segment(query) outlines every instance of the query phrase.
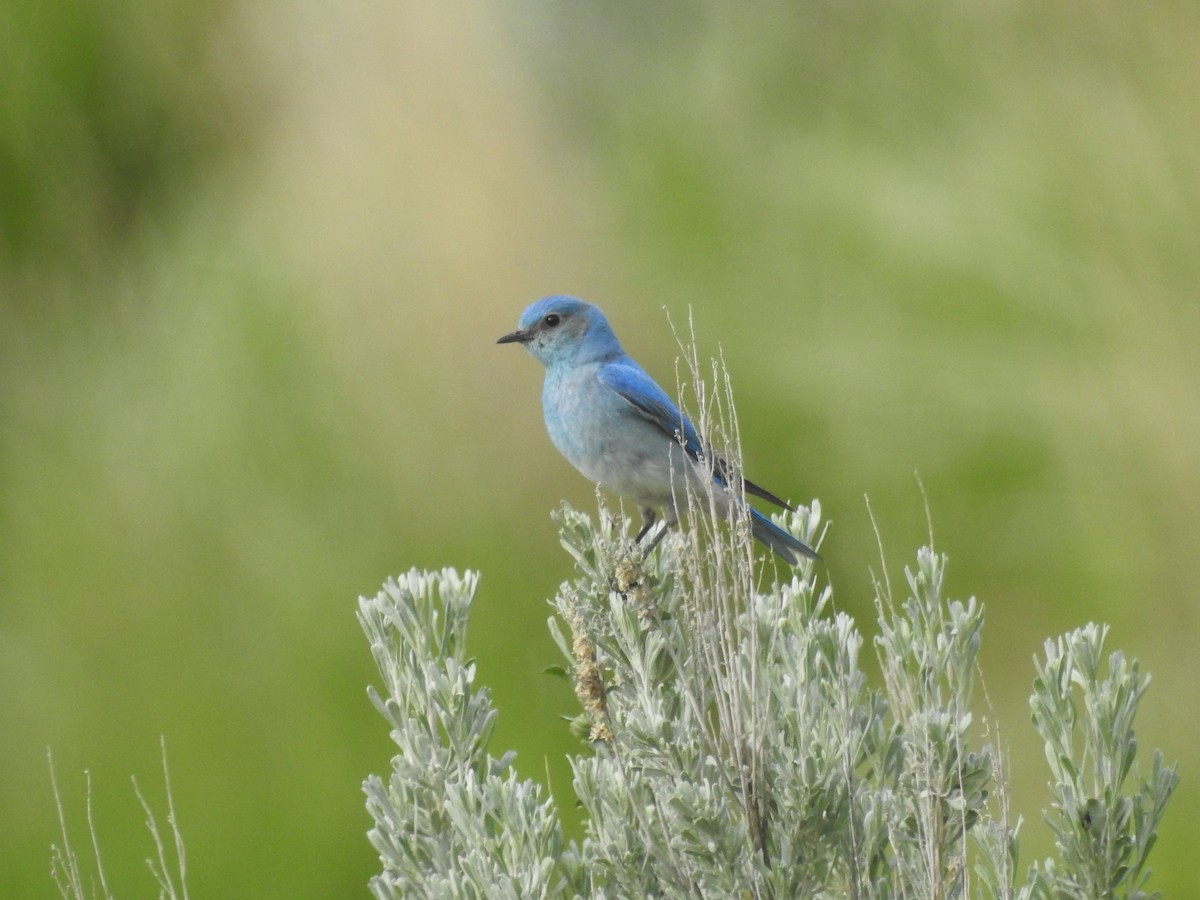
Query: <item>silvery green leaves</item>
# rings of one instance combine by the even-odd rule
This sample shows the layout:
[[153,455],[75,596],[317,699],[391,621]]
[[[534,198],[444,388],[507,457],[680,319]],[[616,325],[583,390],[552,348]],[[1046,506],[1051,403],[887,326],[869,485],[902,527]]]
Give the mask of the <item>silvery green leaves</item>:
[[496,758],[488,752],[496,715],[487,690],[473,688],[475,668],[464,656],[468,612],[479,576],[446,569],[434,573],[413,571],[389,583],[373,598],[361,598],[359,617],[384,680],[386,696],[369,689],[372,701],[388,722],[398,749],[389,778],[369,777],[364,785],[368,809],[375,823],[368,836],[379,854],[383,870],[369,885],[375,897],[541,897],[561,894],[568,888],[572,854],[564,849],[560,824],[550,802],[535,783],[521,780],[509,769],[512,753]]
[[[467,615],[477,581],[473,574],[411,572],[361,604],[360,617],[383,676],[384,694],[372,698],[389,723],[398,749],[389,778],[370,778],[365,785],[383,871],[371,884],[376,896],[625,897],[997,897],[1024,900],[1068,896],[1144,897],[1147,855],[1177,777],[1157,753],[1145,779],[1136,770],[1133,718],[1147,679],[1121,654],[1102,655],[1104,629],[1092,625],[1050,643],[1036,669],[1033,718],[1049,761],[1058,858],[1037,864],[1017,883],[1017,825],[1010,824],[998,753],[980,741],[995,725],[978,718],[975,690],[983,625],[983,605],[945,596],[946,557],[922,549],[897,603],[886,581],[877,586],[876,648],[882,680],[873,688],[862,668],[864,637],[805,562],[775,580],[765,577],[746,533],[693,513],[692,527],[673,531],[647,560],[629,536],[633,526],[602,506],[596,520],[565,507],[555,515],[578,572],[554,597],[550,629],[581,703],[577,724],[584,746],[572,760],[574,791],[586,813],[582,843],[565,842],[553,802],[489,750],[496,713],[463,653]],[[779,525],[809,539],[818,533],[819,507],[782,517]]]
[[971,698],[983,620],[983,607],[972,598],[965,602],[947,600],[942,596],[946,559],[925,547],[919,551],[916,571],[905,570],[910,596],[897,610],[887,585],[877,585],[880,634],[876,640],[889,710],[895,769],[883,782],[875,802],[886,806],[891,859],[900,884],[919,889],[921,896],[959,895],[967,872],[967,833],[980,821],[996,771],[995,752],[989,747],[971,751]]
[[1105,667],[1102,651],[1109,628],[1092,623],[1044,645],[1045,658],[1034,661],[1038,673],[1030,700],[1034,724],[1045,743],[1046,757],[1051,772],[1052,810],[1044,816],[1055,834],[1059,860],[1033,866],[1030,896],[1047,898],[1067,895],[1145,898],[1146,859],[1155,841],[1157,826],[1179,778],[1173,767],[1165,767],[1161,751],[1154,752],[1149,779],[1138,776],[1135,786],[1125,784],[1134,770],[1137,745],[1133,724],[1137,707],[1150,679],[1139,675],[1138,664],[1117,651],[1109,655]]
[[[850,617],[831,611],[831,591],[798,574],[764,592],[756,590],[753,555],[708,550],[719,537],[682,533],[644,563],[603,508],[599,525],[566,508],[557,515],[566,547],[578,563],[580,578],[562,588],[553,604],[568,630],[550,620],[561,651],[578,674],[582,655],[603,686],[603,702],[590,706],[595,751],[574,761],[576,790],[588,814],[583,854],[594,892],[618,895],[797,896],[846,893],[857,896],[954,895],[966,884],[966,836],[984,810],[995,765],[991,752],[969,750],[970,697],[982,618],[980,604],[947,602],[940,596],[944,559],[924,550],[909,580],[912,596],[899,612],[881,598],[879,647],[886,689],[871,690],[859,665],[863,638]],[[796,534],[817,533],[816,507],[782,523]]]

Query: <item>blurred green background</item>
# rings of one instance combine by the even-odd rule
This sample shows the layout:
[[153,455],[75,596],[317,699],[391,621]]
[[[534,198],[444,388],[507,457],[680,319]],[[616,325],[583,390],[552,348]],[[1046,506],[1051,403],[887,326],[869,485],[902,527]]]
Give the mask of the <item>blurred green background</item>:
[[594,509],[592,490],[552,449],[540,425],[540,369],[520,351],[492,344],[536,296],[569,291],[601,304],[630,352],[669,386],[678,353],[664,309],[680,323],[692,309],[702,357],[722,352],[735,385],[749,474],[794,501],[819,497],[833,526],[824,550],[837,602],[873,633],[869,569],[880,566],[863,496],[870,495],[894,584],[927,530],[915,472],[921,473],[954,596],[978,595],[990,608],[981,664],[1012,769],[1014,810],[1026,817],[1020,868],[1049,851],[1044,765],[1027,716],[1032,657],[1047,637],[1096,619],[1155,676],[1140,717],[1139,743],[1180,761],[1183,778],[1152,859],[1155,886],[1176,897],[1200,892],[1194,849],[1200,763],[1196,638],[1200,516],[1200,7],[1195,2],[796,4],[398,4],[70,2],[11,0],[0,9],[0,867],[12,897],[50,897],[49,847],[58,835],[45,751],[52,747],[76,846],[86,848],[83,770],[92,772],[95,821],[112,890],[127,897],[154,893],[143,859],[153,853],[128,776],[163,810],[158,739],[165,736],[194,897],[361,896],[375,867],[359,785],[387,767],[391,744],[364,691],[376,675],[355,615],[357,597],[409,566],[481,568],[472,650],[501,710],[499,741],[569,809],[570,689],[540,672],[556,660],[544,601],[573,570],[547,514],[562,500]]

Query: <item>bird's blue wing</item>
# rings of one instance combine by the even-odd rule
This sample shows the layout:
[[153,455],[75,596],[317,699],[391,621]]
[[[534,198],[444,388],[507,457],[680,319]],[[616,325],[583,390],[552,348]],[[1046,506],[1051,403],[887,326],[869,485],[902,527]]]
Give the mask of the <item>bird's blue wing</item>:
[[692,459],[699,459],[703,454],[703,445],[696,430],[661,387],[639,366],[631,361],[609,363],[599,368],[597,376],[601,383],[614,391],[630,405],[634,412],[660,430],[668,437],[681,444]]
[[[692,459],[700,460],[706,456],[707,452],[694,426],[680,411],[663,389],[636,363],[627,358],[622,361],[608,363],[599,368],[598,379],[629,403],[636,413],[659,429],[668,437],[680,443]],[[744,477],[742,483],[745,491],[791,511],[790,504]],[[720,484],[728,484],[731,466],[719,456],[712,455],[714,477]]]

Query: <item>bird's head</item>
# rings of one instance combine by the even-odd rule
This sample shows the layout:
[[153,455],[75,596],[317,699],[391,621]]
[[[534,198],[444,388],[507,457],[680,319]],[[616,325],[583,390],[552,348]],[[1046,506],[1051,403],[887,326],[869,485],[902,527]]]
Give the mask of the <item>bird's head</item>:
[[518,323],[518,329],[498,339],[497,343],[519,343],[545,366],[563,362],[584,362],[622,353],[621,349],[603,313],[595,306],[578,299],[565,296],[550,296],[534,302],[522,314]]

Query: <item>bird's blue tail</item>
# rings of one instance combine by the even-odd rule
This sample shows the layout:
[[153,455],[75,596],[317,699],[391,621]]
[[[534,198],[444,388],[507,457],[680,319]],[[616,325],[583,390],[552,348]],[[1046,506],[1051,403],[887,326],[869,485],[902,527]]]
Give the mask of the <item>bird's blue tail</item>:
[[791,565],[798,564],[798,555],[817,560],[821,559],[819,554],[778,526],[767,517],[755,509],[750,508],[752,535]]

